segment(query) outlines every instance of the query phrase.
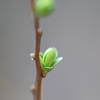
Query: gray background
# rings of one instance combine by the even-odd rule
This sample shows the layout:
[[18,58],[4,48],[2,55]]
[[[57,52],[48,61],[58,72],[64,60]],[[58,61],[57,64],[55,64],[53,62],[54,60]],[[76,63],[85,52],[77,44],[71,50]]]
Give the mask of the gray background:
[[[43,79],[43,100],[100,100],[100,0],[56,0],[56,11],[51,15],[47,17],[40,20],[40,24],[43,30],[43,34],[41,44],[41,51],[43,52],[49,47],[53,46],[57,48],[59,53],[59,57],[63,56],[64,59],[58,64],[55,66],[54,70],[49,73],[45,79]],[[30,93],[29,88],[35,81],[36,70],[34,61],[31,61],[30,56],[29,56],[31,52],[34,52],[35,34],[33,26],[33,22],[30,13],[30,9],[28,0],[0,0],[0,100],[33,100],[32,94]]]

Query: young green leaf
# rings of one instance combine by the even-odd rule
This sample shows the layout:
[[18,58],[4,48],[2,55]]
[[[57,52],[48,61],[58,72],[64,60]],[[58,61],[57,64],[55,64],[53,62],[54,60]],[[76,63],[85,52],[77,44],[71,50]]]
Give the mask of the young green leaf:
[[39,55],[43,60],[43,53],[41,52],[40,51]]
[[43,58],[45,58],[43,60],[46,66],[46,67],[50,67],[55,60],[58,54],[58,52],[56,48],[52,47],[48,49],[47,49],[45,53],[44,54]]
[[46,58],[46,57],[50,50],[51,50],[53,49],[49,48],[44,52],[43,59],[44,63]]
[[40,57],[40,61],[42,72],[44,70],[46,66],[45,67],[45,63],[44,63],[42,58],[40,56],[39,59]]
[[64,57],[59,57],[59,58],[55,60],[51,67],[52,67],[62,60],[63,58]]

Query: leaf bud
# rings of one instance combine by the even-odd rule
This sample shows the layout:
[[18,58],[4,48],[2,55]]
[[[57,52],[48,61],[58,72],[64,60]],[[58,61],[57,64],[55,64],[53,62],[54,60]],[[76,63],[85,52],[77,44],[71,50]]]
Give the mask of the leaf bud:
[[35,12],[36,16],[41,17],[47,16],[48,15],[54,11],[55,7],[54,0],[37,0],[35,1],[35,5],[34,9],[35,7]]
[[53,48],[48,48],[45,52],[43,58],[43,60],[45,64],[47,67],[51,67],[51,66],[57,57],[58,56],[58,52],[56,48],[52,47]]
[[[63,57],[59,57],[59,58],[56,57],[58,56],[58,52],[56,48],[52,47],[47,49],[48,49],[44,52],[44,54],[41,53],[40,51],[39,58],[40,58],[40,64],[41,64],[41,68],[44,74],[46,74],[49,72],[54,68],[54,65],[55,65],[63,59]],[[57,59],[56,59],[57,58]]]

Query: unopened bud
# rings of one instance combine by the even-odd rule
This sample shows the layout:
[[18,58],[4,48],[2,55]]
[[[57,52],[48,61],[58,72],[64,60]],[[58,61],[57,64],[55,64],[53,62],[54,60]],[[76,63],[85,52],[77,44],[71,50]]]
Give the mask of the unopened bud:
[[35,7],[35,12],[36,16],[41,17],[47,16],[48,15],[52,12],[53,12],[55,8],[54,1],[52,0],[37,0],[35,1],[35,5],[34,9]]

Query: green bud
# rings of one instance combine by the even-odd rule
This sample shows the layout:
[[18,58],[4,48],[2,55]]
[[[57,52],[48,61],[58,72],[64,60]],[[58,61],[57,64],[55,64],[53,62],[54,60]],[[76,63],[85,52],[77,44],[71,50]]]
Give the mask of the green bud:
[[52,0],[36,0],[35,3],[35,12],[36,16],[41,17],[47,16],[49,14],[54,11],[55,5],[54,6],[54,1]]
[[41,53],[39,54],[41,67],[42,70],[45,74],[51,71],[54,67],[54,65],[55,65],[63,59],[64,58],[60,57],[57,59],[56,59],[58,55],[58,52],[56,48],[52,47],[53,48],[48,48],[44,53],[44,54]]
[[47,67],[51,67],[51,66],[55,60],[58,54],[58,52],[56,48],[50,48],[46,50],[44,54],[43,59],[44,62]]

